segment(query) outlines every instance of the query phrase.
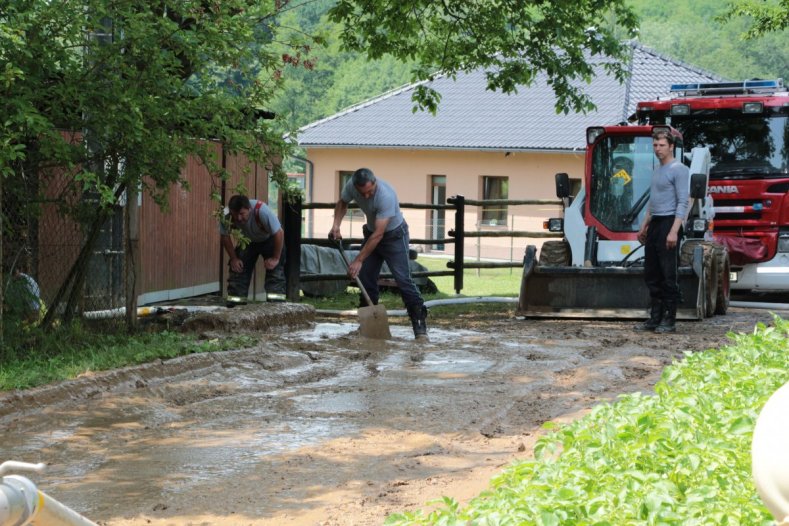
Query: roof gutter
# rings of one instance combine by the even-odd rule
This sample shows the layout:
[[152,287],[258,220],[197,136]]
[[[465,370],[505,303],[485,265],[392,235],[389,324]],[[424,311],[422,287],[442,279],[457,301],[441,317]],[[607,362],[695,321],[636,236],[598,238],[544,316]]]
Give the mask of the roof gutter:
[[406,145],[369,145],[347,144],[319,144],[301,143],[299,146],[303,148],[318,149],[361,149],[370,150],[374,149],[387,150],[413,150],[436,151],[461,151],[478,152],[501,153],[511,152],[530,153],[573,153],[577,150],[585,147],[581,145],[564,148],[545,148],[503,147],[499,146],[494,148],[470,147],[428,146]]

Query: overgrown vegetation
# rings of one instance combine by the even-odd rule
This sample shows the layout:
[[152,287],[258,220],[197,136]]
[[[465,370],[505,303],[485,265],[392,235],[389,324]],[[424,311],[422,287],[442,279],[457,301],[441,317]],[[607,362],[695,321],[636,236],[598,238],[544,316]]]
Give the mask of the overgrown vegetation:
[[553,431],[536,443],[533,459],[516,463],[492,480],[491,488],[462,508],[452,497],[444,497],[442,508],[426,515],[420,511],[390,515],[387,525],[526,524],[553,526],[644,524],[677,525],[771,525],[770,515],[760,501],[751,478],[750,444],[757,415],[771,394],[789,380],[789,323],[775,316],[773,328],[759,323],[752,334],[729,335],[734,343],[719,350],[685,355],[685,359],[665,369],[654,395],[633,394],[622,396],[617,402],[598,405],[589,415],[566,426],[545,425]]

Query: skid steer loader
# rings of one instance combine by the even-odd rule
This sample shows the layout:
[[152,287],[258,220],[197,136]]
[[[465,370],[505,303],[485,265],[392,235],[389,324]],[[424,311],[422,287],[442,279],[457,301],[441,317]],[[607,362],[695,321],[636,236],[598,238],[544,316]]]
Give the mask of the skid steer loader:
[[683,152],[680,132],[666,126],[646,126],[588,127],[584,183],[578,195],[570,197],[569,175],[562,173],[556,175],[556,194],[564,202],[563,217],[550,219],[545,223],[549,231],[563,233],[563,240],[544,242],[538,258],[536,246],[526,247],[518,310],[520,315],[528,317],[627,318],[646,318],[650,295],[644,282],[643,247],[637,240],[638,229],[644,217],[649,197],[651,176],[658,163],[652,148],[652,133],[657,128],[666,129],[677,138],[675,158],[690,162],[690,195],[692,202],[684,228],[685,236],[680,246],[679,283],[682,297],[677,312],[678,319],[697,319],[725,313],[729,303],[729,259],[725,247],[713,242],[711,232],[714,213],[712,199],[707,195],[710,155],[707,148],[697,148],[690,152]]

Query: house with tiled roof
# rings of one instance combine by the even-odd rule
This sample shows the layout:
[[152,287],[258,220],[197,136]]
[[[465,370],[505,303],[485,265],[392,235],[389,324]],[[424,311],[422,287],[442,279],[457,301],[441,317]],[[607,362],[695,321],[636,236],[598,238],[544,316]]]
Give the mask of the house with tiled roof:
[[[533,85],[511,95],[487,90],[484,70],[458,75],[455,80],[441,76],[428,84],[442,95],[436,115],[412,110],[414,104],[411,97],[417,85],[408,85],[301,128],[297,142],[305,149],[313,171],[306,193],[312,202],[337,201],[342,184],[355,169],[366,166],[395,187],[402,203],[442,203],[447,196],[463,195],[468,199],[555,199],[554,174],[565,171],[578,186],[582,180],[586,127],[624,122],[634,113],[636,102],[668,95],[669,84],[681,82],[706,82],[720,80],[716,75],[671,59],[638,44],[633,44],[628,77],[623,84],[604,72],[602,58],[596,59],[596,77],[583,88],[598,108],[589,114],[556,113],[556,98],[544,75],[538,76]],[[544,219],[559,212],[557,208],[525,205],[487,209],[467,208],[466,230],[479,229],[541,230]],[[520,260],[524,248],[505,238],[480,238],[467,240],[466,255],[479,253],[482,257]],[[412,238],[433,238],[445,236],[443,211],[406,210]],[[322,236],[321,225],[331,225],[331,212],[317,210],[309,229]],[[362,222],[359,217],[344,221],[345,235],[359,235]],[[425,250],[453,252],[452,244],[432,246]]]

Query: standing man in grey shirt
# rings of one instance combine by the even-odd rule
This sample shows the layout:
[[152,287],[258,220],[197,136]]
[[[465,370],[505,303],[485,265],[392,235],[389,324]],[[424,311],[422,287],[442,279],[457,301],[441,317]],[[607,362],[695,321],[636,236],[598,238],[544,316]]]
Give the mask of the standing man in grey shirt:
[[418,339],[427,337],[426,317],[427,313],[423,300],[410,274],[409,257],[409,233],[408,226],[400,210],[398,198],[393,188],[383,180],[377,179],[370,169],[360,168],[354,172],[351,178],[345,186],[335,207],[333,225],[328,237],[332,239],[341,239],[340,226],[348,208],[348,204],[355,201],[364,213],[367,221],[363,228],[364,241],[357,257],[350,263],[348,273],[351,278],[359,278],[374,304],[378,303],[379,296],[378,279],[383,263],[386,262],[398,286],[413,326],[414,335]]
[[683,235],[682,228],[689,208],[689,169],[674,157],[674,150],[676,139],[669,130],[658,130],[653,133],[653,150],[660,164],[653,173],[651,180],[650,198],[644,220],[639,229],[638,240],[645,245],[645,279],[650,295],[650,316],[648,320],[636,326],[636,330],[653,330],[657,333],[675,332],[676,311],[680,298],[680,292],[678,282],[678,263],[679,243]]

